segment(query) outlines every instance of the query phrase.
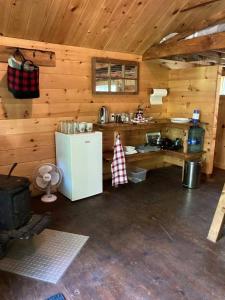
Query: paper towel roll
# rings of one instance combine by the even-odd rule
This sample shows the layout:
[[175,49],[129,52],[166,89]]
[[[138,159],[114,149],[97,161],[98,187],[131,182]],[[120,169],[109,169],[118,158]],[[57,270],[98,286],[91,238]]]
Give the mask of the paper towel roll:
[[153,93],[150,96],[150,104],[153,105],[161,105],[162,103],[162,97],[163,97],[167,96],[168,92],[167,89],[153,89]]

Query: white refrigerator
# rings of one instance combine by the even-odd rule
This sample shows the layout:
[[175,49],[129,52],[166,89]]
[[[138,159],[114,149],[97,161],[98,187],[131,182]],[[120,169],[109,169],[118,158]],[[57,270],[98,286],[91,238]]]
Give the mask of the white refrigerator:
[[101,193],[103,190],[103,181],[102,158],[102,133],[100,132],[83,133],[75,134],[66,134],[57,132],[55,133],[56,147],[56,158],[57,166],[63,171],[63,179],[59,189],[60,192],[72,201],[78,200]]

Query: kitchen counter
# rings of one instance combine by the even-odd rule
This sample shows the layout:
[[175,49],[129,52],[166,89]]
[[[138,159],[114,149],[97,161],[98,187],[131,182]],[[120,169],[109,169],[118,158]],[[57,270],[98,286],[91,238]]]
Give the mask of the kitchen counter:
[[[182,160],[193,159],[200,159],[203,154],[205,153],[205,151],[194,153],[185,153],[182,151],[165,150],[161,150],[159,151],[155,151],[144,153],[139,153],[128,155],[126,155],[126,161],[128,162],[132,162],[145,159],[152,158],[158,156],[169,156],[177,158]],[[103,153],[103,157],[105,161],[110,162],[112,161],[113,157],[113,151],[108,151]]]
[[[111,175],[110,167],[113,157],[113,146],[115,135],[115,133],[119,133],[121,138],[122,146],[129,145],[137,146],[143,144],[145,141],[145,134],[148,132],[161,132],[162,136],[166,136],[172,139],[178,137],[182,139],[183,143],[183,149],[180,151],[166,150],[162,150],[154,152],[138,153],[130,155],[126,155],[126,162],[131,164],[136,162],[148,169],[160,166],[171,164],[177,165],[182,167],[184,165],[184,161],[188,159],[200,159],[205,155],[205,151],[194,153],[188,153],[187,149],[188,147],[188,132],[193,123],[178,124],[180,123],[171,123],[169,119],[160,119],[141,124],[117,123],[95,124],[95,130],[103,131],[103,156],[105,167],[105,171],[107,175]],[[207,123],[200,123],[200,126],[205,127]]]

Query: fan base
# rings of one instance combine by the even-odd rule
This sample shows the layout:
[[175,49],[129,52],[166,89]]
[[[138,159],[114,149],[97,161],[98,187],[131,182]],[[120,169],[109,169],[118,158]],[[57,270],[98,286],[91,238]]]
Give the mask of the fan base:
[[57,200],[57,196],[53,194],[49,194],[49,195],[46,194],[41,197],[41,201],[46,202],[44,203],[49,203],[53,202]]

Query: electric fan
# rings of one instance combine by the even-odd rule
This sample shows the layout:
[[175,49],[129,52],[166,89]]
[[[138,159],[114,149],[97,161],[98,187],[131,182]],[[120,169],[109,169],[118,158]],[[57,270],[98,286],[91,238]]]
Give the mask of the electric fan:
[[40,166],[35,170],[33,178],[33,182],[36,188],[42,191],[46,191],[46,194],[42,196],[41,200],[44,202],[53,202],[57,199],[56,195],[52,194],[50,190],[57,188],[60,184],[62,180],[62,172],[58,167],[53,164],[49,163],[47,163]]

